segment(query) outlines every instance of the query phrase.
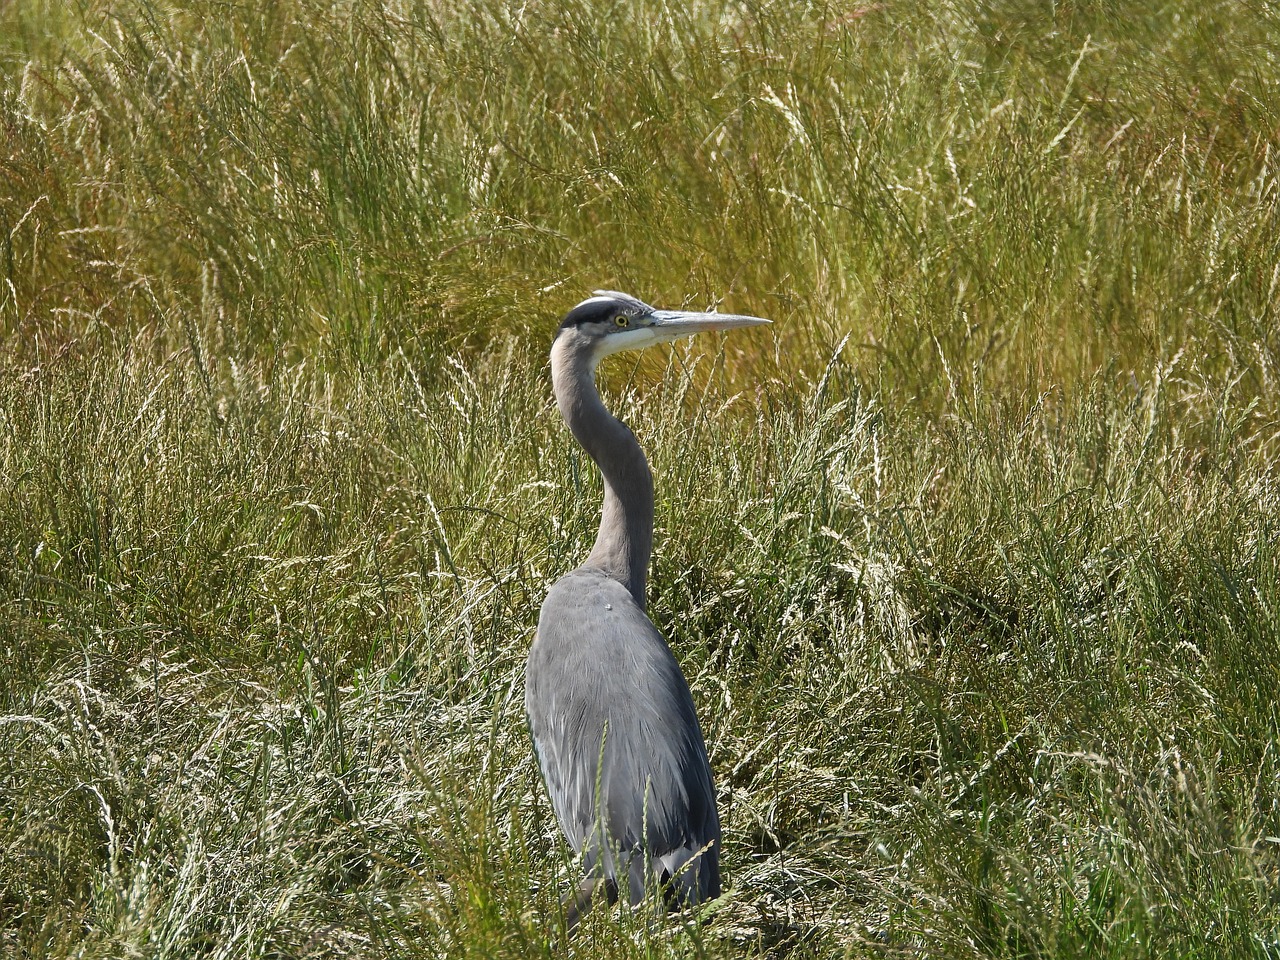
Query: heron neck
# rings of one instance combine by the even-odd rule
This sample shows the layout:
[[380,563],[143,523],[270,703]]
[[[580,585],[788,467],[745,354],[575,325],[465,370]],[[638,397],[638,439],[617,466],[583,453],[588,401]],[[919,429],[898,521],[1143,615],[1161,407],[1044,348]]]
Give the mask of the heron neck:
[[653,482],[648,462],[632,431],[605,408],[595,383],[592,357],[574,349],[561,336],[552,348],[552,380],[558,407],[573,435],[600,469],[605,483],[601,522],[594,546],[583,566],[599,569],[626,586],[640,607],[644,609],[648,565],[651,552],[654,509]]

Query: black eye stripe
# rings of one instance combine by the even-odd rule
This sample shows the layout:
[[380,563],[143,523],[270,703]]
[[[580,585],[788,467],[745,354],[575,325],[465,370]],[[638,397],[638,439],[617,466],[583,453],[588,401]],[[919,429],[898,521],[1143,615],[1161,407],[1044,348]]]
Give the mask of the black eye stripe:
[[613,319],[618,313],[619,303],[608,299],[600,298],[582,303],[569,312],[562,321],[561,327],[565,328],[594,323],[612,323]]
[[604,324],[619,329],[629,328],[636,321],[636,311],[631,309],[629,304],[614,298],[600,296],[585,301],[570,311],[563,319],[560,325],[561,329],[593,324]]

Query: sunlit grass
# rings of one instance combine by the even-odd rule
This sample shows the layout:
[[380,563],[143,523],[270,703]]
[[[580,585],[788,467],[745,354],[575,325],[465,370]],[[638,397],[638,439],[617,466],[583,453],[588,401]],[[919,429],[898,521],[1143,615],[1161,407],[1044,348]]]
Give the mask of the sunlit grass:
[[565,953],[557,902],[569,874],[523,726],[522,665],[545,588],[587,553],[597,519],[599,480],[554,414],[544,360],[557,316],[595,287],[773,317],[775,326],[603,367],[607,399],[635,429],[655,465],[659,513],[650,607],[690,678],[709,741],[725,829],[727,898],[701,929],[594,914],[573,949],[588,956],[1279,957],[1280,495],[1276,486],[1280,25],[1271,6],[868,4],[840,8],[704,4],[311,3],[138,3],[14,4],[0,13],[0,178],[0,946],[13,957],[533,956]]

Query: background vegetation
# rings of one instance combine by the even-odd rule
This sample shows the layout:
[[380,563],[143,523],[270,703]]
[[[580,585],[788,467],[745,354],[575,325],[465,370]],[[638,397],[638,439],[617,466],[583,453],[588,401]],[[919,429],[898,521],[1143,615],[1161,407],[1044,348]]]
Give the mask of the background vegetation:
[[943,2],[818,3],[357,0],[25,0],[0,7],[0,953],[7,957],[516,957],[564,955],[555,906],[568,872],[522,726],[522,666],[544,589],[588,550],[597,516],[598,480],[553,413],[544,359],[556,318],[595,287],[618,287],[665,306],[714,304],[775,318],[775,327],[605,367],[608,397],[651,451],[660,492],[651,609],[689,675],[707,731],[725,824],[728,897],[701,929],[598,913],[568,952],[581,956],[1280,958],[1280,428],[1280,9],[1271,3]]

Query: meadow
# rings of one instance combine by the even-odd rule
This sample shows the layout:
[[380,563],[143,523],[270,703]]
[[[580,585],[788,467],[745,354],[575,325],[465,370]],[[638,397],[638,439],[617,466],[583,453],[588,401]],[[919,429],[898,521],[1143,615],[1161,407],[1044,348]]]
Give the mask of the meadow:
[[[851,2],[520,0],[22,0],[0,8],[0,956],[13,958],[666,957],[874,958],[1280,958],[1280,6],[1264,2]],[[521,707],[524,661],[545,589],[587,554],[599,515],[600,478],[556,416],[546,354],[560,315],[598,287],[626,290],[654,304],[770,316],[774,326],[606,361],[602,390],[650,454],[659,498],[649,607],[689,678],[707,736],[725,834],[726,894],[702,924],[596,911],[570,944],[557,931],[571,868],[534,763]]]

